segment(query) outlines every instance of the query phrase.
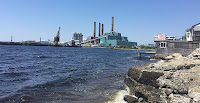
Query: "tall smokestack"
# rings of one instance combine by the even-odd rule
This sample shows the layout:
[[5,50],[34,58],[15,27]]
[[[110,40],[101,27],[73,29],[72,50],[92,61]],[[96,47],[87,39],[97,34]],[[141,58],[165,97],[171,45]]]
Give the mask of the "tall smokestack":
[[96,31],[96,22],[94,22],[94,40],[96,36],[95,37]]
[[101,23],[99,23],[99,36],[100,38],[101,28]]
[[103,29],[104,29],[103,25],[105,24],[102,24],[102,36],[104,31]]
[[112,17],[112,33],[114,30],[114,17]]

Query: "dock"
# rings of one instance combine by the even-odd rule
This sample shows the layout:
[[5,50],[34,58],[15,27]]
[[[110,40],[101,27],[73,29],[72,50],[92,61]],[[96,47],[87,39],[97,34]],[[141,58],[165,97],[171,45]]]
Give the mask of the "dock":
[[151,52],[142,52],[138,51],[138,57],[141,57],[142,54],[155,54],[157,53],[153,51]]

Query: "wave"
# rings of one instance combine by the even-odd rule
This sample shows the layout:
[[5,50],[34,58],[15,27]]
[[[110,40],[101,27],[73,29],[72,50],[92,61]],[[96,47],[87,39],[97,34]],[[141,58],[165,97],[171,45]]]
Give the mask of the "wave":
[[36,56],[36,58],[51,58],[48,56]]
[[[130,95],[130,88],[129,90],[128,86],[125,85],[125,89],[123,90],[121,90],[115,93],[112,99],[113,100],[110,100],[104,103],[126,103],[128,102],[124,101],[124,96],[126,95]],[[135,96],[134,95],[134,97],[135,97]]]
[[29,74],[25,72],[6,72],[1,74],[7,77],[9,76],[10,77],[23,76],[25,76]]
[[49,92],[55,88],[56,89],[60,87],[62,88],[63,87],[72,87],[72,82],[65,78],[61,78],[54,80],[45,82],[41,82],[36,84],[35,83],[31,84],[28,82],[31,82],[31,80],[25,81],[28,83],[23,83],[25,84],[20,88],[19,89],[8,94],[0,97],[0,103],[14,103],[29,102],[33,102],[39,98],[37,95],[42,95]]
[[35,98],[31,97],[33,96],[26,95],[16,94],[11,97],[8,97],[1,99],[0,100],[1,103],[32,103],[33,102]]

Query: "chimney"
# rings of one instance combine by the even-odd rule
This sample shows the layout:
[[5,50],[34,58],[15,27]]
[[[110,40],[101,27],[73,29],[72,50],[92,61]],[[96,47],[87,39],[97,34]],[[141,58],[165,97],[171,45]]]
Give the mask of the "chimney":
[[103,29],[104,29],[103,25],[105,24],[102,24],[102,36],[104,31]]
[[101,23],[99,23],[99,36],[100,38],[101,27]]
[[114,30],[114,17],[112,17],[112,33]]
[[93,39],[95,39],[96,29],[96,22],[94,22],[94,35]]

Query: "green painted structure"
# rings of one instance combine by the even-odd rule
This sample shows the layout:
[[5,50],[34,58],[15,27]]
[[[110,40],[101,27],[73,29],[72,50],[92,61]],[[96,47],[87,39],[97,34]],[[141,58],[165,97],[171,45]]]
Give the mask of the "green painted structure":
[[100,41],[100,45],[104,47],[107,46],[118,46],[122,45],[133,46],[137,46],[137,42],[129,42],[127,38],[128,37],[121,36],[121,33],[113,32],[109,32],[111,33],[105,33],[105,34],[100,36],[100,37],[104,37],[105,38],[101,38]]

